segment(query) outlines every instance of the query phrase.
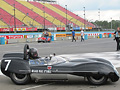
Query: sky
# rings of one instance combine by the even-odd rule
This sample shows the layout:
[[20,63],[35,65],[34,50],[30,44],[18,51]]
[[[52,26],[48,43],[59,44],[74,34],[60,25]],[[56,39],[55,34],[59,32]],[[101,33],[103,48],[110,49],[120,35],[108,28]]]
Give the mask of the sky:
[[58,4],[59,4],[64,7],[66,6],[64,5],[67,5],[67,9],[73,12],[83,18],[84,18],[84,8],[82,7],[85,7],[85,19],[89,21],[94,21],[98,20],[102,21],[106,20],[107,21],[116,20],[120,20],[120,0],[56,0]]

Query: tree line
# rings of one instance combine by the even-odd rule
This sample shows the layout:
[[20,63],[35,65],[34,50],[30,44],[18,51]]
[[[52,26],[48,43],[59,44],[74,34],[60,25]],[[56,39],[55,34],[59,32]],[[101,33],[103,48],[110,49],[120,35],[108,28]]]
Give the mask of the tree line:
[[95,22],[90,22],[93,23],[96,27],[104,29],[117,29],[117,27],[120,27],[120,20],[113,20],[109,22],[107,21],[100,21],[96,20]]

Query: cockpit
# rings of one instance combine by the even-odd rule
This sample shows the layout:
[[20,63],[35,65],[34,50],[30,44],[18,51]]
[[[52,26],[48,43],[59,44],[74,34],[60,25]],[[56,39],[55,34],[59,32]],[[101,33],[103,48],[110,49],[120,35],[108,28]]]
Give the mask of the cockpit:
[[45,57],[36,59],[32,60],[34,59],[29,59],[29,64],[33,66],[36,65],[52,65],[66,62],[66,59],[62,57],[58,56],[55,56],[51,57]]
[[33,48],[29,48],[29,45],[26,44],[24,48],[24,59],[29,61],[29,64],[33,66],[36,65],[52,65],[66,62],[68,60],[65,58],[60,56],[56,56],[54,52],[54,54],[49,56],[50,57],[39,57],[37,51],[37,49]]

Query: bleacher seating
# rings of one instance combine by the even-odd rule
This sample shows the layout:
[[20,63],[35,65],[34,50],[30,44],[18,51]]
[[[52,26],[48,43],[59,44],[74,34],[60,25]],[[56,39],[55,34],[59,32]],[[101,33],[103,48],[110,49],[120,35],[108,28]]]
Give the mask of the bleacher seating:
[[[75,18],[76,19],[77,19],[83,23],[84,23],[84,19],[80,17],[72,12],[68,10],[67,12],[68,14],[69,15]],[[66,12],[66,9],[61,6],[57,4],[50,4],[53,6],[64,12]],[[85,21],[87,25],[89,25],[93,27],[95,26],[91,23],[86,21]]]
[[5,23],[1,20],[0,21],[0,28],[4,28],[7,27],[7,24]]
[[[62,16],[66,18],[66,13],[53,6],[50,4],[47,3],[43,5],[45,5],[45,6],[56,12]],[[70,22],[72,22],[79,26],[84,24],[82,23],[73,17],[71,17],[71,16],[67,14],[67,19],[70,20],[72,21]]]
[[[0,9],[1,16],[0,14],[0,16],[5,23],[9,26],[14,26],[14,16],[11,15],[2,9]],[[25,24],[23,23],[17,19],[15,18],[17,26],[20,25]]]
[[[30,23],[28,23],[34,20],[30,18],[31,17],[26,16],[27,15],[21,12],[17,9],[15,9],[15,17],[24,23],[25,25],[30,26]],[[6,11],[10,14],[14,16],[14,10],[13,12],[14,8],[14,7],[2,0],[0,0],[0,3],[3,3],[1,5],[2,9]],[[42,25],[38,23],[34,21],[34,25]],[[22,21],[25,16],[25,18],[27,20]]]
[[[41,16],[46,18],[46,20],[48,20],[53,23],[54,25],[59,25],[60,21],[56,19],[54,20],[54,17],[48,14],[45,12],[45,14],[43,13],[44,11],[42,11],[41,9],[38,8],[28,2],[25,2],[25,1],[19,1],[19,0],[17,0],[19,3],[21,3],[22,5],[27,6],[27,8],[32,9],[32,10]],[[52,22],[54,20],[54,22]],[[44,15],[46,15],[44,16]]]
[[[33,20],[38,22],[39,23],[43,25],[43,22],[44,18],[39,15],[38,14],[34,12],[30,9],[16,1],[15,0],[16,8],[25,14],[32,18]],[[13,5],[14,4],[14,0],[4,0],[7,2],[11,5]],[[52,25],[52,23],[46,20],[46,25]]]
[[67,19],[67,24],[72,24],[75,28],[76,26],[83,27],[84,25],[84,20],[87,28],[87,26],[90,27],[88,26],[94,27],[94,25],[93,24],[88,22],[89,21],[86,21],[82,18],[78,16],[72,12],[68,10],[67,9],[67,13],[66,14],[66,9],[63,7],[59,5],[54,3],[55,4],[40,2],[30,1],[14,0],[0,0],[1,11],[0,12],[0,18],[2,18],[3,22],[9,26],[13,26],[14,24],[14,7],[15,9],[15,13],[16,25],[22,25],[31,26],[35,26],[43,28],[43,25],[46,25],[47,29],[49,27],[62,27],[60,26],[65,27],[66,25],[66,21]]
[[[45,12],[57,19],[65,24],[66,24],[66,18],[65,18],[54,11],[46,7],[40,3],[36,2],[30,2],[30,3],[44,11],[43,7],[45,7]],[[73,23],[72,22],[68,20],[69,23]]]

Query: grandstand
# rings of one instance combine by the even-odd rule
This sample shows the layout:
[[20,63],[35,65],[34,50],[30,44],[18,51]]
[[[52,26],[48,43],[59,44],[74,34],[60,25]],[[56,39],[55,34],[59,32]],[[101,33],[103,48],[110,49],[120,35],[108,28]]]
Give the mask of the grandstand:
[[82,28],[84,29],[84,23],[86,28],[86,29],[90,29],[95,27],[96,26],[91,23],[76,15],[72,12],[61,6],[56,3],[56,1],[52,0],[0,0],[0,28],[13,28],[18,27],[16,28],[29,27],[35,27],[39,29],[43,29],[58,30],[62,28],[66,28],[70,29],[72,27],[79,29]]

